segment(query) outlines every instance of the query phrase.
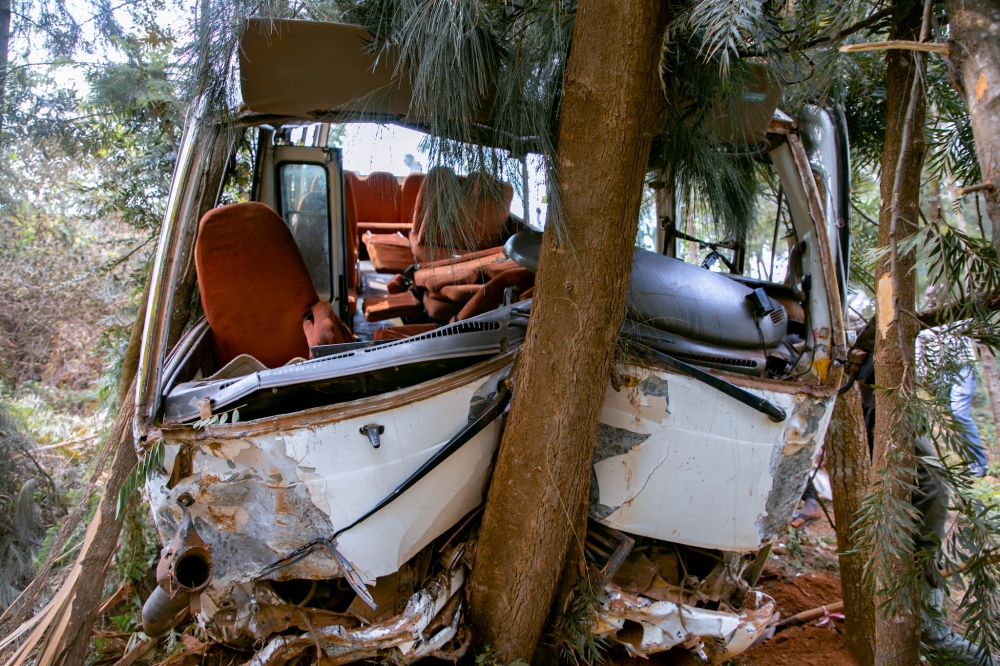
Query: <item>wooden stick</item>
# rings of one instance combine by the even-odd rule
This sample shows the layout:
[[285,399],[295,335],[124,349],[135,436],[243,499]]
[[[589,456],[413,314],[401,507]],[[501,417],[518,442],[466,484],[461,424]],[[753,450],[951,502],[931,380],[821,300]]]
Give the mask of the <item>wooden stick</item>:
[[839,612],[844,609],[844,601],[837,601],[833,603],[804,611],[780,621],[775,625],[776,631],[786,627],[803,623],[813,619],[821,617],[830,613]]
[[992,190],[996,187],[994,183],[989,181],[987,181],[975,185],[959,188],[955,191],[959,195],[964,195],[986,190]]
[[132,586],[131,582],[127,582],[122,585],[109,597],[103,601],[98,609],[97,614],[98,617],[103,615],[116,605],[125,599],[132,591]]
[[892,40],[890,41],[861,43],[857,44],[847,44],[839,47],[839,52],[848,53],[893,50],[909,50],[946,55],[949,53],[949,47],[945,44],[920,42],[905,40]]

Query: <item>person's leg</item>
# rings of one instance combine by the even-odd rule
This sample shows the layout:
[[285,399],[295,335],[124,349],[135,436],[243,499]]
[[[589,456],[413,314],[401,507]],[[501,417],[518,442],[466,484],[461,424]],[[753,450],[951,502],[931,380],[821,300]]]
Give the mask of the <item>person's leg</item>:
[[985,473],[988,463],[982,445],[978,429],[972,419],[971,412],[971,407],[976,384],[976,376],[970,365],[963,369],[959,381],[951,388],[951,406],[954,417],[964,428],[964,436],[968,443],[968,453],[974,458],[968,462],[974,466],[979,466],[982,470],[972,470],[980,475]]
[[802,496],[803,506],[796,510],[790,523],[793,528],[798,529],[818,520],[824,516],[822,509],[819,503],[818,497],[811,483],[806,486],[806,489]]
[[[929,575],[922,583],[922,642],[949,663],[965,666],[978,666],[995,663],[980,657],[979,647],[970,642],[961,635],[952,631],[944,621],[944,587],[931,588],[932,581]],[[945,534],[949,499],[949,488],[935,469],[918,461],[916,487],[912,497],[912,502],[917,511],[917,530],[914,540],[915,552],[924,550],[936,552]],[[919,456],[932,458],[936,455],[931,442],[925,437],[919,437],[915,443]]]

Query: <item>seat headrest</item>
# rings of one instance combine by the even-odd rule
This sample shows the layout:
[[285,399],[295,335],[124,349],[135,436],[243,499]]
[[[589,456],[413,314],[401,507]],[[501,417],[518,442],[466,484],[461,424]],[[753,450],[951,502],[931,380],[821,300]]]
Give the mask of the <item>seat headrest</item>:
[[393,174],[386,172],[373,172],[365,176],[359,176],[352,172],[348,172],[347,177],[352,181],[351,185],[359,222],[400,222],[400,184]]
[[302,323],[304,317],[319,299],[293,236],[282,219],[274,210],[262,203],[251,202],[228,205],[211,210],[200,220],[195,247],[195,261],[202,305],[212,331],[217,365],[221,366],[241,354],[249,354],[270,368],[278,367],[297,357],[308,358],[309,350]]
[[412,223],[413,213],[420,190],[427,176],[422,173],[412,173],[405,176],[400,187],[400,223]]

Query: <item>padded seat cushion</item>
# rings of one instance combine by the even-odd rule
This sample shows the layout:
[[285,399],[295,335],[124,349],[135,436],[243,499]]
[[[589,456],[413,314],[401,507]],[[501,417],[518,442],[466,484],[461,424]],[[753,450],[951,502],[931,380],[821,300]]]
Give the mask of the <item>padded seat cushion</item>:
[[438,324],[413,324],[397,326],[388,326],[375,330],[373,336],[374,341],[403,339],[431,331],[438,327]]
[[211,329],[216,361],[220,368],[241,354],[248,354],[270,368],[280,367],[295,357],[308,358],[309,347],[303,328],[303,319],[319,300],[309,274],[289,229],[275,211],[260,202],[234,204],[210,210],[200,221],[195,247],[195,262],[202,306]]
[[365,320],[372,322],[382,321],[398,317],[419,316],[424,311],[421,303],[411,291],[377,297],[366,297],[361,304]]
[[514,286],[519,286],[524,293],[534,285],[534,273],[524,268],[518,268],[503,272],[483,286],[462,308],[456,316],[456,320],[460,321],[495,309],[501,305],[505,289]]
[[378,235],[366,233],[364,237],[364,241],[374,268],[378,273],[401,273],[415,262],[408,238],[398,234],[390,234]]
[[360,237],[369,231],[373,234],[395,234],[400,233],[404,235],[408,234],[410,230],[410,223],[382,222],[358,222],[358,236]]
[[489,279],[494,278],[501,273],[521,267],[517,262],[511,259],[505,259],[507,260],[492,262],[486,266],[486,272]]
[[414,273],[414,283],[417,287],[424,288],[430,291],[441,291],[445,286],[480,282],[481,278],[488,273],[488,267],[502,259],[502,247],[498,253],[462,262],[458,262],[430,268],[421,268]]
[[462,308],[462,304],[456,302],[450,299],[436,296],[431,292],[426,292],[423,297],[423,307],[432,320],[443,322],[447,322],[457,315]]
[[428,292],[434,297],[452,301],[458,304],[464,304],[469,301],[472,297],[482,289],[484,285],[476,284],[462,284],[458,285],[449,285],[444,287],[438,292]]
[[344,176],[344,202],[346,233],[346,247],[347,263],[345,272],[348,288],[357,288],[359,279],[358,266],[359,257],[358,253],[359,247],[359,237],[357,213],[353,191],[355,186],[355,178],[351,178],[354,172],[347,172]]
[[410,238],[411,253],[414,259],[414,263],[422,264],[446,260],[455,259],[470,253],[468,249],[460,248],[427,245],[416,242],[416,236],[411,231]]
[[428,174],[416,200],[413,215],[413,231],[410,238],[414,257],[421,264],[456,255],[461,255],[502,244],[505,239],[513,192],[512,184],[498,181],[480,174],[460,178],[450,168],[434,167]]

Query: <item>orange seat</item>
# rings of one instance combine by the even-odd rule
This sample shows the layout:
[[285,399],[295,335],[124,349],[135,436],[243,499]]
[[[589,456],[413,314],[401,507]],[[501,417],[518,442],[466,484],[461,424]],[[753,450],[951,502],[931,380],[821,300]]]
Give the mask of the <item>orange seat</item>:
[[449,300],[457,304],[465,304],[476,294],[482,289],[484,285],[478,284],[460,284],[456,285],[449,285],[444,287],[438,292],[429,292],[434,296],[443,299]]
[[417,199],[413,215],[413,231],[410,238],[413,255],[417,263],[422,264],[451,256],[461,255],[502,245],[505,239],[513,192],[512,185],[478,173],[466,178],[458,178],[451,169],[436,167],[430,171]]
[[473,296],[463,306],[456,316],[456,321],[461,321],[488,312],[497,308],[502,304],[505,290],[509,287],[518,287],[525,293],[534,287],[534,273],[524,268],[520,268],[504,271],[488,282]]
[[345,240],[347,246],[346,251],[346,260],[345,273],[348,290],[348,300],[349,314],[353,316],[357,309],[357,290],[359,279],[358,265],[359,259],[359,244],[357,228],[357,208],[355,203],[354,192],[356,176],[352,172],[345,172],[344,177],[344,204],[346,229]]
[[425,181],[426,175],[422,173],[412,173],[405,176],[400,186],[400,210],[399,223],[407,225],[407,232],[412,229],[412,219],[413,213],[419,193]]
[[279,367],[296,357],[309,358],[310,346],[352,341],[353,337],[333,311],[330,303],[319,300],[308,271],[289,229],[276,212],[261,202],[233,204],[210,210],[200,221],[194,250],[196,270],[202,306],[211,329],[216,362],[221,367],[240,354],[248,354],[270,368]]
[[422,305],[428,316],[433,320],[444,323],[448,322],[459,313],[463,305],[452,300],[442,295],[431,292],[427,292],[423,294]]
[[[444,261],[501,245],[505,238],[513,189],[510,184],[478,174],[466,178],[457,176],[451,168],[434,166],[427,175],[413,173],[404,180],[400,194],[400,214],[412,220],[406,245],[401,238],[384,232],[391,229],[385,225],[369,228],[362,238],[377,272],[403,273],[410,265]],[[412,215],[409,213],[412,199]]]
[[415,262],[410,247],[409,237],[400,234],[383,234],[375,235],[370,230],[362,237],[376,273],[402,273]]
[[495,248],[489,251],[475,253],[454,261],[444,262],[435,262],[428,267],[422,267],[415,272],[413,277],[415,286],[432,291],[439,291],[444,287],[449,285],[470,284],[479,282],[483,276],[489,273],[490,266],[504,261],[503,248]]
[[431,331],[439,326],[436,324],[405,324],[398,326],[389,326],[375,330],[372,337],[374,341],[403,339]]
[[412,292],[406,291],[401,293],[375,297],[367,297],[363,300],[362,307],[364,316],[367,321],[376,322],[398,317],[419,316],[424,312],[421,303]]

